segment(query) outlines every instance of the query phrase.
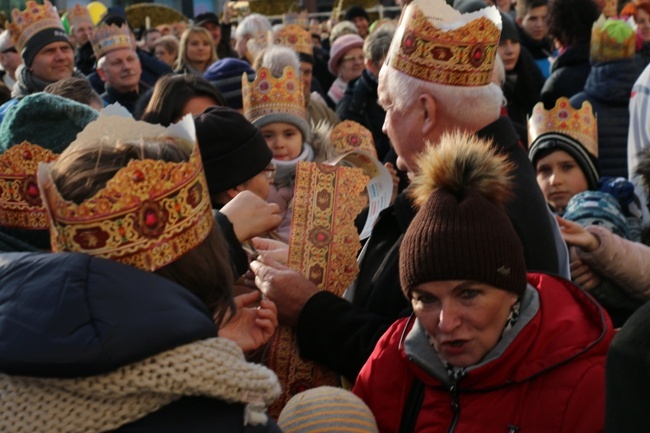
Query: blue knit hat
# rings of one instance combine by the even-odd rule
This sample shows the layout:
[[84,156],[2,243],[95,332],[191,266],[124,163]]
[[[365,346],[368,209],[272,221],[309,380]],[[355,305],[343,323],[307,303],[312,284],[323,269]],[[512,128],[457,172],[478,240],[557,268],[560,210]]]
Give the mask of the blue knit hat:
[[235,109],[240,109],[243,107],[242,98],[242,74],[246,73],[250,82],[255,76],[255,72],[248,63],[242,60],[234,58],[224,58],[212,64],[204,73],[204,77],[219,90],[226,100],[229,107]]
[[589,190],[577,194],[572,197],[567,205],[563,218],[577,223],[584,227],[591,225],[597,225],[605,227],[613,233],[623,238],[629,239],[630,236],[627,221],[617,200],[610,194],[599,191],[589,191]]

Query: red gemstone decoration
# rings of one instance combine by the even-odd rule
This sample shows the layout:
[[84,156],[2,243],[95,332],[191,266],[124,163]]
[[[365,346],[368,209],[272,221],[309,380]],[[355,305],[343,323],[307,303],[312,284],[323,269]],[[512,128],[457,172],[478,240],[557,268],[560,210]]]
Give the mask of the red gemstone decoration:
[[39,195],[39,191],[37,185],[33,183],[30,183],[27,188],[27,194],[31,196],[32,197],[38,197]]
[[145,220],[144,222],[146,226],[150,227],[150,228],[155,226],[158,222],[158,218],[156,214],[152,211],[147,211],[145,215]]
[[32,154],[29,150],[25,150],[23,153],[23,158],[26,160],[31,160],[32,158]]
[[136,170],[133,175],[133,181],[136,182],[140,182],[144,180],[144,175],[140,170]]

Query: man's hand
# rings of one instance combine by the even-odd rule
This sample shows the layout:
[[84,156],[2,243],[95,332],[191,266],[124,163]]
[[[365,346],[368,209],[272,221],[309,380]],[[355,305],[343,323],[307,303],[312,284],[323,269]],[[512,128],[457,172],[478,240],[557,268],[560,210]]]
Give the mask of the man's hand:
[[315,284],[310,281],[300,273],[280,264],[269,257],[262,255],[255,260],[249,265],[255,276],[255,282],[258,288],[272,301],[277,305],[279,322],[292,326],[295,325],[302,309],[311,296],[319,292]]
[[256,237],[252,239],[252,242],[258,252],[263,255],[272,259],[282,265],[286,266],[288,259],[289,246],[284,242],[277,240]]
[[241,242],[246,241],[256,236],[262,235],[276,228],[282,221],[278,205],[268,203],[251,191],[242,191],[223,207],[220,212],[228,217],[229,221],[232,223],[235,234]]

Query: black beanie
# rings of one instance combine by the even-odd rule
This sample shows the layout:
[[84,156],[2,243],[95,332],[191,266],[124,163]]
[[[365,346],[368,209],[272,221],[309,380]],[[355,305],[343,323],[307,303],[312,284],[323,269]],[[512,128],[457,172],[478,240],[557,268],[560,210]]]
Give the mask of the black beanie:
[[31,67],[34,58],[39,51],[47,45],[54,42],[64,42],[68,44],[72,47],[72,45],[68,36],[63,28],[53,27],[47,28],[40,31],[29,38],[21,52],[21,56],[26,67]]
[[369,21],[371,21],[367,12],[363,7],[354,5],[349,8],[348,8],[345,14],[344,19],[347,21],[351,21],[355,18],[358,17],[362,17]]
[[506,40],[510,40],[515,43],[520,43],[520,36],[515,23],[511,17],[501,11],[502,25],[502,29],[500,37],[500,43]]
[[232,109],[225,107],[214,106],[207,109],[203,113],[194,116],[198,143],[210,193],[213,194],[233,188],[249,180],[264,170],[272,160],[272,153],[258,128],[254,126],[240,113]]
[[467,134],[456,133],[443,135],[439,145],[430,147],[420,159],[420,172],[413,183],[412,194],[421,207],[405,233],[400,252],[400,276],[402,288],[408,298],[415,287],[426,282],[452,280],[468,280],[482,282],[518,295],[522,294],[526,286],[526,269],[522,244],[504,208],[504,203],[511,193],[511,179],[509,173],[513,167],[505,156],[498,155],[489,143]]

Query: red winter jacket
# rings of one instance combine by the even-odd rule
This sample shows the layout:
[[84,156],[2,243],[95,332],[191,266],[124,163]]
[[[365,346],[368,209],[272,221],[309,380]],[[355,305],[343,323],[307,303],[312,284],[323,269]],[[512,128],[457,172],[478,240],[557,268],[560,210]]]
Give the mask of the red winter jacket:
[[[419,367],[407,348],[420,327],[411,319],[404,319],[397,322],[385,333],[359,375],[353,391],[366,402],[376,417],[380,433],[398,432],[403,409],[416,375],[426,386],[414,431],[431,433],[444,432],[471,433],[587,433],[604,431],[604,378],[605,355],[613,335],[611,323],[608,316],[590,296],[567,281],[544,274],[528,274],[528,281],[539,293],[539,308],[529,322],[523,326],[499,356],[468,371],[456,384],[457,392],[447,374],[440,378],[434,376],[436,368]],[[434,359],[440,359],[425,344],[424,353],[430,350]],[[453,399],[458,405],[452,408]]]

